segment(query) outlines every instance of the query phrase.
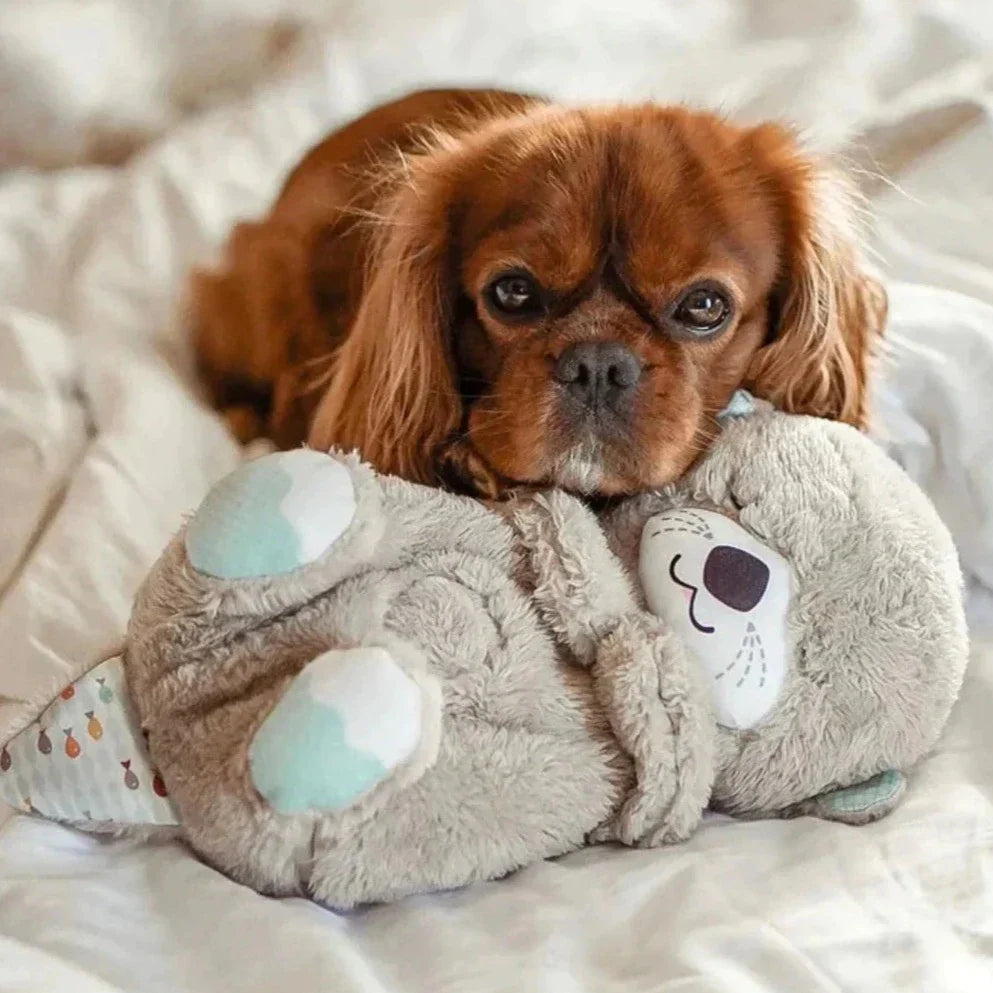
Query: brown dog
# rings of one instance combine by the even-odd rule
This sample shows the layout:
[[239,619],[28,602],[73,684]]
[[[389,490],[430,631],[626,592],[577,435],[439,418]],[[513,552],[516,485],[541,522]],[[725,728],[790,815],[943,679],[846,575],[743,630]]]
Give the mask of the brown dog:
[[654,105],[573,110],[524,96],[490,91],[427,91],[379,108],[324,140],[295,168],[267,219],[236,227],[222,269],[194,276],[196,353],[214,398],[244,439],[266,433],[280,444],[355,447],[381,471],[492,495],[519,484],[557,484],[592,496],[630,493],[675,479],[704,451],[716,428],[714,416],[741,385],[787,409],[863,424],[869,362],[886,318],[885,294],[861,272],[852,197],[843,179],[802,151],[788,132],[773,124],[743,129],[711,114]]

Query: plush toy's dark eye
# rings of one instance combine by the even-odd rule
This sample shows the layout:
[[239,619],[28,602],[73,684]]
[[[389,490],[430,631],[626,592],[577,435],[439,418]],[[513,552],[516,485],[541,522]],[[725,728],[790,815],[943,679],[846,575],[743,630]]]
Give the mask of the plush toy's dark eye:
[[489,287],[488,295],[491,303],[495,310],[503,314],[516,316],[536,312],[540,307],[540,294],[535,281],[526,273],[510,273],[495,280]]
[[725,325],[732,312],[731,302],[727,294],[715,286],[707,285],[694,288],[685,293],[672,312],[672,319],[684,330],[695,336],[713,333]]

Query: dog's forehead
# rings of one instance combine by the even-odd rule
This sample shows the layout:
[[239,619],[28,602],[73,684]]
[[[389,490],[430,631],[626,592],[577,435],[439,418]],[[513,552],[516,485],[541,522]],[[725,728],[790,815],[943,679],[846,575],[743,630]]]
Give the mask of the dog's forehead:
[[608,254],[647,289],[662,289],[708,270],[722,271],[733,265],[769,278],[778,260],[779,248],[763,162],[747,157],[741,130],[704,114],[678,113],[672,108],[629,108],[622,111],[566,112],[535,124],[524,120],[493,137],[489,147],[480,150],[482,168],[466,169],[460,192],[459,239],[469,257],[468,278],[503,261],[541,270],[545,281],[566,287],[583,281]]
[[623,195],[612,200],[616,225],[628,250],[627,265],[632,278],[644,286],[657,286],[711,269],[738,268],[763,289],[773,281],[781,257],[783,236],[775,192],[782,178],[773,162],[753,153],[743,131],[706,118],[689,116],[654,126],[650,123],[617,133],[616,170]]

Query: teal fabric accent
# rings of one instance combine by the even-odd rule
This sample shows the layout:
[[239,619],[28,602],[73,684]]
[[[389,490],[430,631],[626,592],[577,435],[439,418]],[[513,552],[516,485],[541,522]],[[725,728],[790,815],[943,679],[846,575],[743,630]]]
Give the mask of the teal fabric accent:
[[[153,764],[139,726],[134,722],[127,696],[122,658],[114,655],[63,688],[33,722],[0,747],[0,803],[58,821],[73,823],[93,821],[120,825],[133,824],[177,825],[179,817]],[[129,775],[137,785],[128,787]],[[48,746],[38,747],[42,739]]]
[[754,413],[755,407],[754,397],[745,389],[737,389],[725,407],[717,416],[718,421],[741,419],[749,416]]
[[336,810],[346,807],[386,777],[389,771],[377,757],[353,748],[345,741],[343,720],[338,711],[314,699],[309,690],[312,675],[305,670],[296,679],[259,729],[250,747],[250,761],[253,780],[261,795],[281,814],[295,814],[313,810]]
[[896,770],[887,770],[859,784],[823,795],[820,799],[822,804],[832,812],[838,814],[865,813],[877,807],[883,807],[891,803],[896,795],[902,790],[905,780],[903,774]]
[[201,572],[222,579],[239,579],[286,573],[302,565],[301,543],[296,530],[280,509],[280,502],[290,493],[294,480],[281,464],[284,454],[275,454],[261,457],[240,467],[218,483],[206,498],[189,525],[186,534],[186,548],[191,564]]

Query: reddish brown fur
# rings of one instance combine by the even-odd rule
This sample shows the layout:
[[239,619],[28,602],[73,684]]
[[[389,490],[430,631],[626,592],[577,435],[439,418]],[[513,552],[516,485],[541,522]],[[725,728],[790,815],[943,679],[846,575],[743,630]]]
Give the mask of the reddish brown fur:
[[[789,134],[775,126],[741,129],[711,115],[657,105],[574,111],[507,94],[456,91],[419,94],[376,111],[326,140],[302,160],[267,220],[235,229],[225,270],[196,277],[197,350],[219,406],[235,407],[245,434],[267,431],[285,446],[300,442],[312,410],[306,400],[307,363],[335,356],[309,429],[312,445],[358,447],[379,469],[431,483],[443,474],[491,495],[515,484],[569,483],[568,454],[587,450],[589,438],[564,414],[550,370],[564,349],[579,341],[610,340],[629,346],[644,368],[626,430],[598,439],[596,493],[634,492],[670,480],[686,469],[712,438],[716,414],[742,384],[788,409],[864,424],[868,364],[886,314],[883,292],[862,274],[842,207],[832,207],[824,171],[800,152]],[[731,328],[710,341],[684,341],[660,332],[650,320],[700,276],[732,286],[738,313]],[[493,276],[517,265],[570,305],[526,324],[498,321],[480,299]],[[480,395],[470,401],[462,394],[467,375]],[[436,124],[427,136],[409,125]],[[260,405],[269,423],[254,420]]]

